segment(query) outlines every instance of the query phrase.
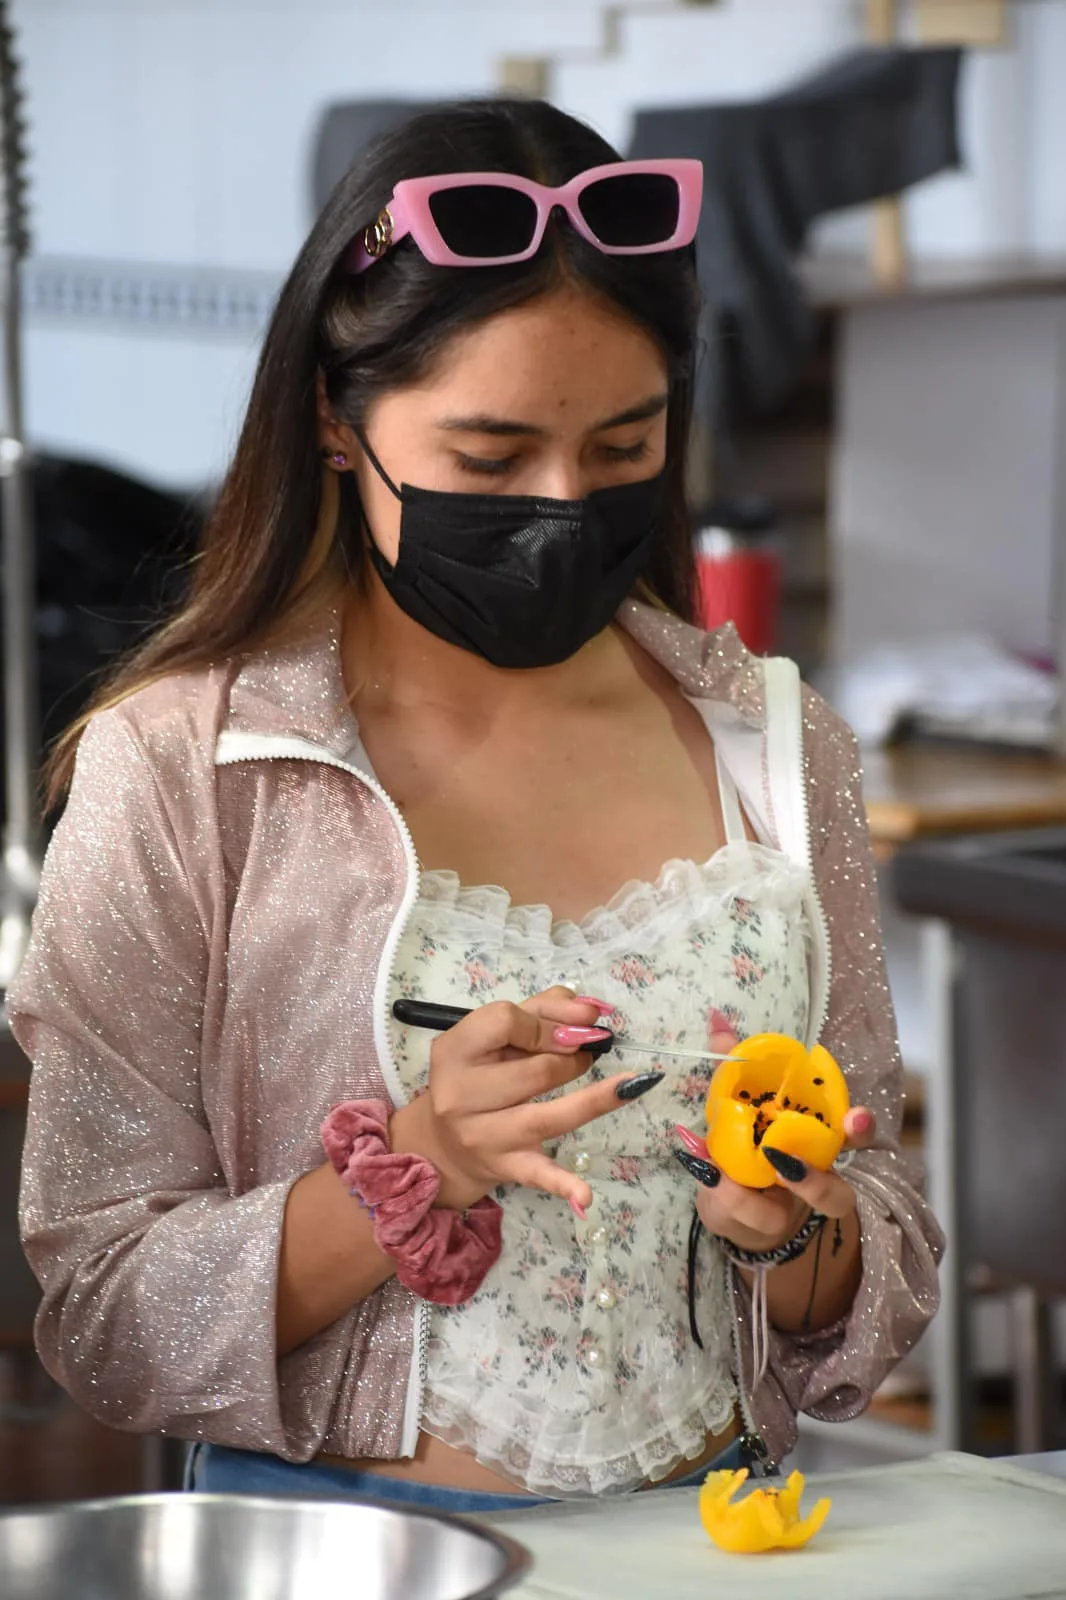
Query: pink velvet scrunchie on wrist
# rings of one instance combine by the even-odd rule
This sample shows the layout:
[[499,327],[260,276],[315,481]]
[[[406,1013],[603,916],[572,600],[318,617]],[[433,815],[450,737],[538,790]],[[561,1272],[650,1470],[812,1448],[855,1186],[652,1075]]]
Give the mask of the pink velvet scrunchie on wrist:
[[327,1157],[352,1194],[369,1209],[378,1246],[395,1260],[397,1280],[426,1300],[443,1305],[457,1305],[471,1298],[501,1253],[502,1213],[496,1202],[485,1197],[462,1214],[453,1209],[433,1208],[442,1179],[429,1159],[412,1153],[392,1153],[388,1143],[388,1106],[382,1100],[348,1101],[333,1108],[322,1125],[321,1138]]

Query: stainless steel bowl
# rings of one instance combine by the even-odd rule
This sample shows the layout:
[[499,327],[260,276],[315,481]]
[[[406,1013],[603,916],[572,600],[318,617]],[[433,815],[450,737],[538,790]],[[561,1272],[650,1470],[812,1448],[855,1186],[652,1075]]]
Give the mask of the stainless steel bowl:
[[16,1510],[0,1516],[0,1595],[5,1600],[319,1600],[338,1594],[349,1600],[487,1600],[511,1589],[531,1563],[523,1547],[476,1524],[430,1511],[393,1509],[364,1503],[198,1494],[167,1494]]

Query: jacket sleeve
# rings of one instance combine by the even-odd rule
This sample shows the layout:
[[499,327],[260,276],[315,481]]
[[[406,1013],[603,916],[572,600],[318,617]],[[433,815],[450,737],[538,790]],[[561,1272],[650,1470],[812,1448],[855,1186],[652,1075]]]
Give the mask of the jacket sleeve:
[[[889,1371],[916,1341],[934,1315],[939,1302],[937,1267],[943,1250],[943,1233],[909,1177],[899,1144],[902,1115],[902,1075],[894,1013],[885,972],[874,866],[862,797],[861,767],[856,739],[845,723],[817,696],[805,688],[803,709],[806,780],[815,882],[829,932],[832,963],[827,1015],[820,1039],[846,1072],[852,1103],[870,1106],[877,1118],[877,1148],[855,1154],[845,1174],[856,1190],[862,1243],[862,1277],[849,1313],[833,1327],[804,1336],[772,1332],[769,1381],[778,1384],[791,1409],[825,1420],[847,1420],[862,1412]],[[749,1306],[742,1303],[742,1325],[749,1326]]]
[[[187,859],[169,822],[167,800],[134,728],[119,708],[94,718],[82,740],[71,797],[48,852],[29,953],[8,1001],[13,1032],[33,1062],[20,1208],[23,1247],[44,1292],[35,1333],[44,1366],[84,1409],[108,1425],[270,1449],[285,1443],[274,1341],[277,1258],[288,1183],[268,1183],[235,1197],[228,1192],[201,1091],[201,1029],[209,982],[212,915],[203,872]],[[199,851],[201,869],[211,847],[203,835],[184,849]]]

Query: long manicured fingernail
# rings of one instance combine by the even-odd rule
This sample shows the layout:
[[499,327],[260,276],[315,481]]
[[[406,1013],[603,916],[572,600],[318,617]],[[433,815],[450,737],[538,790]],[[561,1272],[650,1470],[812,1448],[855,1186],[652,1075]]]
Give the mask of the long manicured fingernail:
[[706,1159],[706,1144],[683,1125],[675,1125],[675,1133],[688,1151],[699,1159]]
[[715,1008],[711,1014],[711,1027],[714,1032],[735,1032],[735,1025],[725,1013]]
[[628,1102],[636,1100],[663,1081],[665,1074],[661,1072],[648,1072],[629,1079],[619,1085],[615,1092],[618,1099]]
[[694,1155],[684,1150],[675,1150],[673,1153],[675,1157],[686,1170],[703,1185],[710,1188],[716,1187],[720,1180],[721,1174],[719,1170],[709,1162]]
[[582,995],[575,997],[576,1002],[588,1005],[595,1006],[599,1014],[610,1015],[615,1011],[616,1007],[605,1001],[595,997]]
[[610,1039],[613,1037],[609,1030],[597,1028],[566,1025],[555,1027],[553,1038],[555,1043],[565,1047],[580,1046]]
[[568,1202],[571,1210],[577,1218],[583,1222],[587,1221],[587,1213],[584,1207],[575,1199],[571,1197]]
[[762,1151],[768,1161],[787,1182],[797,1183],[803,1181],[808,1176],[808,1168],[804,1162],[784,1151],[762,1144]]
[[861,1135],[869,1132],[873,1125],[874,1121],[873,1115],[865,1109],[860,1109],[853,1113],[851,1121],[852,1128],[854,1133]]

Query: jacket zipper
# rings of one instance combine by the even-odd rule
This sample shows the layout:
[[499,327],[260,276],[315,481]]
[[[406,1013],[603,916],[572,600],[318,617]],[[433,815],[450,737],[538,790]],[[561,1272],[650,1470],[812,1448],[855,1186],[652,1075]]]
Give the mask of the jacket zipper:
[[[223,732],[216,746],[215,765],[224,766],[247,760],[306,759],[350,773],[376,796],[387,809],[399,834],[408,870],[402,901],[388,933],[379,965],[375,991],[374,1035],[380,1061],[394,1105],[404,1101],[404,1092],[389,1040],[388,990],[394,958],[417,901],[421,867],[412,836],[400,810],[380,783],[362,770],[307,740]],[[419,1432],[428,1367],[428,1303],[420,1298],[415,1309],[415,1330],[400,1448],[413,1457]]]
[[[767,763],[771,770],[781,769],[784,781],[773,787],[773,803],[787,813],[791,828],[791,840],[802,849],[809,887],[808,897],[821,959],[818,993],[808,1021],[808,1046],[817,1041],[825,1022],[832,974],[832,953],[827,923],[813,869],[813,845],[804,769],[801,689],[793,662],[771,658],[765,664]],[[731,1331],[740,1410],[746,1427],[748,1448],[767,1465],[773,1465],[754,1423],[741,1360],[739,1324],[734,1316]],[[736,1293],[736,1268],[729,1262],[730,1289]]]
[[[734,1364],[737,1376],[737,1386],[738,1400],[746,1434],[753,1437],[758,1437],[744,1378],[744,1370],[740,1347],[740,1335],[737,1317],[733,1315],[730,1320]],[[736,1278],[737,1270],[732,1263],[727,1261],[727,1266],[729,1290],[735,1303],[737,1291]]]
[[822,954],[822,969],[817,1014],[812,1013],[808,1025],[808,1046],[818,1042],[826,1020],[832,977],[832,949],[827,920],[819,893],[813,867],[813,844],[810,834],[809,807],[804,776],[802,733],[802,722],[797,718],[796,745],[797,790],[799,797],[802,830],[807,846],[811,908],[816,927],[816,933]]

